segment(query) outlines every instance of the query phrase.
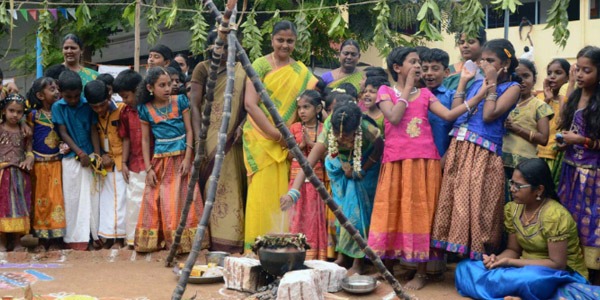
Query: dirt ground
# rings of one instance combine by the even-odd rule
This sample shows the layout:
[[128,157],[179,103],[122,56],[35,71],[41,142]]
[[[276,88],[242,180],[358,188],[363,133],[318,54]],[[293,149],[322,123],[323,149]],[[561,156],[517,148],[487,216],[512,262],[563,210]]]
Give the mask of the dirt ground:
[[[26,287],[29,283],[35,299],[86,300],[124,300],[169,299],[178,281],[172,270],[163,266],[167,253],[162,252],[145,255],[122,249],[124,250],[106,250],[87,252],[66,251],[41,254],[16,253],[0,254],[0,294],[5,300],[4,296],[13,296],[15,300],[24,297]],[[412,293],[420,299],[441,299],[445,300],[466,299],[458,295],[454,287],[453,266],[450,266],[442,281],[431,282],[422,290]],[[244,299],[250,295],[226,289],[223,283],[214,284],[188,284],[183,300],[196,295],[196,299]],[[342,292],[334,294],[342,299],[383,299],[392,292],[391,287],[383,281],[374,292],[368,295],[360,296]],[[369,270],[371,275],[376,276],[375,271]],[[182,263],[186,257],[178,257]],[[198,262],[203,263],[203,254]],[[397,268],[396,273],[403,272]]]

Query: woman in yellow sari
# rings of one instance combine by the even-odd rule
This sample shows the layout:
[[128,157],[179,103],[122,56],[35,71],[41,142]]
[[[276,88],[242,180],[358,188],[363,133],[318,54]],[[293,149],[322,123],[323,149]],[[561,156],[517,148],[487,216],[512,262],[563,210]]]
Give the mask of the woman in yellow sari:
[[361,89],[360,84],[363,78],[363,73],[356,68],[360,58],[360,48],[357,42],[351,39],[348,39],[341,44],[339,55],[340,67],[328,72],[324,73],[322,77],[327,86],[333,89],[338,87],[344,83],[351,83],[360,93]]
[[[248,190],[247,197],[244,247],[247,252],[257,236],[273,232],[287,232],[289,220],[285,214],[281,212],[279,204],[279,196],[286,193],[288,188],[290,166],[287,158],[288,154],[282,134],[274,125],[273,120],[256,91],[251,81],[247,79],[245,94],[245,106],[248,116],[243,128],[243,143],[244,161],[248,178]],[[272,41],[273,52],[256,60],[253,65],[283,120],[288,127],[296,121],[296,97],[306,89],[313,89],[318,81],[303,63],[290,58],[295,46],[297,34],[294,24],[288,21],[281,21],[275,25],[272,34]]]

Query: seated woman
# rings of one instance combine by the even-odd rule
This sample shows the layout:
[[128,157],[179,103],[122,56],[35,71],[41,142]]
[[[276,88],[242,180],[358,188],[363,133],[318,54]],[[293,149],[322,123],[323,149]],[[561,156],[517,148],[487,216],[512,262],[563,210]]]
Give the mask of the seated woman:
[[588,272],[585,266],[577,232],[576,224],[568,211],[559,203],[552,177],[547,164],[541,159],[536,158],[523,161],[516,168],[510,181],[510,189],[513,201],[506,204],[504,210],[505,218],[504,223],[509,236],[507,249],[498,255],[483,255],[483,261],[465,260],[459,263],[456,269],[455,280],[456,288],[461,295],[478,299],[600,299],[600,287],[587,285]]

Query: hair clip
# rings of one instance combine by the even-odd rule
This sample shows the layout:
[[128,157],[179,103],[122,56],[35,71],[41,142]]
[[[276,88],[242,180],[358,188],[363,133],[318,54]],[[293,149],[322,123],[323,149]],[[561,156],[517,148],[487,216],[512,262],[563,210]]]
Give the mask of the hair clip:
[[331,92],[347,93],[346,92],[346,90],[344,89],[339,88],[333,88]]
[[505,48],[503,50],[506,55],[509,59],[512,58],[512,54]]
[[342,112],[341,114],[340,123],[339,138],[342,138],[343,132],[343,120],[346,115],[346,112]]

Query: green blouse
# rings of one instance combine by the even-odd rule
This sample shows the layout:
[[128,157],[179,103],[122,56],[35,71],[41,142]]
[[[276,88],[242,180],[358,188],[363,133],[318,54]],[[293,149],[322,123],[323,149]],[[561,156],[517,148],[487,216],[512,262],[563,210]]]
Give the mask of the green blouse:
[[549,259],[548,242],[555,242],[567,240],[567,268],[578,273],[588,279],[588,271],[584,264],[584,260],[578,236],[577,226],[568,210],[562,206],[558,201],[550,200],[542,208],[538,213],[537,221],[527,226],[523,225],[520,218],[523,211],[524,205],[513,202],[506,203],[504,210],[505,218],[504,224],[508,233],[516,234],[517,240],[522,249],[522,259]]

